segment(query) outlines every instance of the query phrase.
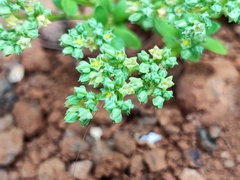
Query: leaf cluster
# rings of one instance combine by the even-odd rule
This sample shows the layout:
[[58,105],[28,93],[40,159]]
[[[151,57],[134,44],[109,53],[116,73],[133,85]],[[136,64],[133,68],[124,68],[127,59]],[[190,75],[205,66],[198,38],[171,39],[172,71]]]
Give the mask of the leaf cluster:
[[0,50],[3,51],[6,56],[13,54],[19,54],[26,48],[31,46],[30,41],[38,37],[38,28],[42,26],[46,26],[51,22],[47,18],[47,16],[51,15],[51,11],[45,8],[42,3],[36,1],[30,0],[20,0],[14,1],[0,0],[0,17],[3,17],[6,23],[6,27],[0,24]]

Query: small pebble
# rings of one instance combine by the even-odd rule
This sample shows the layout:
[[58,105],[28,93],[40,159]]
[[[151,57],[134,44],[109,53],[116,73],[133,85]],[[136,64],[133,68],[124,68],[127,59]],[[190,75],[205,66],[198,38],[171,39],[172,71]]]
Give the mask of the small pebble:
[[233,160],[225,160],[223,163],[224,167],[228,168],[232,168],[236,165],[235,164]]
[[6,115],[0,118],[0,132],[12,126],[13,126],[13,116],[10,114],[6,114]]
[[13,64],[10,68],[10,70],[7,78],[10,83],[16,83],[21,81],[24,77],[24,69],[23,65],[19,64],[20,63],[17,63]]
[[71,164],[68,171],[72,174],[75,178],[83,180],[88,178],[88,175],[93,165],[93,163],[89,160],[85,160],[81,161],[75,162]]
[[0,174],[1,180],[9,180],[9,178],[8,174],[4,169],[0,169]]
[[103,133],[102,129],[99,127],[91,127],[90,130],[90,134],[95,140],[99,140],[101,137]]
[[200,158],[200,154],[198,150],[197,149],[193,149],[188,152],[188,156],[194,164],[196,166],[201,166]]
[[180,180],[205,180],[205,179],[197,170],[188,168],[184,168],[182,172],[179,177]]
[[225,159],[229,159],[230,157],[230,153],[226,151],[225,151],[221,153],[221,158]]
[[211,138],[215,139],[219,138],[219,137],[221,133],[221,128],[217,126],[211,126],[209,130],[209,134]]

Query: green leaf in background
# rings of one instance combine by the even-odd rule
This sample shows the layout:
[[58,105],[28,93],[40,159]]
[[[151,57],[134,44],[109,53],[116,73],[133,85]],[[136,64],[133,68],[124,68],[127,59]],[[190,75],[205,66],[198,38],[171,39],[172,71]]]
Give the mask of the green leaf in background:
[[62,7],[64,11],[68,16],[72,16],[76,15],[76,14],[78,10],[78,5],[76,1],[74,0],[62,0],[61,3]]
[[125,20],[128,18],[128,14],[126,12],[126,0],[118,0],[120,1],[116,4],[115,9],[113,13],[113,20],[115,23],[124,21]]
[[140,13],[135,13],[131,15],[130,14],[129,21],[131,22],[135,22],[141,19],[142,18],[142,14]]
[[52,1],[57,8],[61,10],[62,10],[62,3],[61,5],[62,1],[63,0],[52,0]]
[[155,18],[154,22],[154,26],[159,34],[160,34],[164,37],[173,37],[175,33],[176,35],[177,33],[179,31],[172,26],[168,24],[166,20],[158,18]]
[[111,47],[112,45],[115,49],[120,50],[124,48],[125,46],[125,44],[122,38],[118,37],[115,37],[111,42]]
[[206,33],[207,35],[211,35],[216,33],[221,27],[221,26],[218,22],[214,21],[212,21],[212,26],[208,28],[207,27]]
[[216,39],[210,37],[206,37],[204,41],[204,43],[202,43],[202,46],[211,51],[215,53],[222,54],[220,55],[225,55],[227,54],[227,50],[225,46],[219,41]]
[[105,8],[108,12],[108,13],[112,11],[112,0],[99,0],[99,5],[100,5]]
[[176,40],[181,34],[178,30],[169,24],[168,24],[166,20],[158,18],[155,18],[154,22],[154,26],[157,31],[163,38],[164,43],[168,46],[167,47],[174,49],[177,44],[178,44]]
[[95,0],[74,0],[78,3],[77,4],[84,6],[95,6]]
[[122,38],[124,42],[126,48],[127,47],[128,47],[132,49],[139,49],[141,46],[141,42],[138,36],[133,32],[125,27],[125,25],[121,26],[115,26],[113,29],[113,33],[118,37]]
[[94,10],[94,12],[93,17],[99,22],[100,22],[105,26],[107,24],[108,20],[108,14],[107,10],[102,6],[101,5],[97,6]]

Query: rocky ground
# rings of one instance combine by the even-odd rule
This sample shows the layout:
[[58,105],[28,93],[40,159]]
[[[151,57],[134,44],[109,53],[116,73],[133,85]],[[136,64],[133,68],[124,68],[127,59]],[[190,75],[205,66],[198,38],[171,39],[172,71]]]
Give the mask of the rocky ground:
[[[0,57],[0,174],[1,180],[67,180],[71,179],[104,180],[237,180],[240,176],[240,120],[240,44],[238,40],[240,39],[239,26],[225,23],[216,37],[222,41],[229,49],[228,55],[224,56],[217,55],[206,51],[200,62],[194,63],[179,61],[179,66],[169,72],[174,74],[174,98],[166,103],[163,109],[154,109],[151,104],[141,105],[137,102],[136,97],[130,97],[136,102],[136,106],[129,117],[125,116],[123,121],[118,124],[113,124],[104,110],[100,110],[95,116],[90,126],[83,129],[78,123],[74,124],[65,124],[63,118],[66,110],[64,106],[65,98],[73,92],[73,87],[78,85],[79,74],[75,69],[76,61],[69,57],[63,57],[57,46],[53,46],[55,50],[49,49],[49,43],[40,41],[44,36],[34,42],[32,49],[28,49],[20,56]],[[21,82],[15,83],[8,77],[15,64],[22,64],[25,70],[25,76]],[[154,132],[162,136],[161,140],[151,145],[141,141],[140,137],[150,132]],[[103,132],[101,139],[94,139],[88,131],[95,127],[100,127]],[[51,33],[56,36],[51,40],[57,39],[58,34]]]

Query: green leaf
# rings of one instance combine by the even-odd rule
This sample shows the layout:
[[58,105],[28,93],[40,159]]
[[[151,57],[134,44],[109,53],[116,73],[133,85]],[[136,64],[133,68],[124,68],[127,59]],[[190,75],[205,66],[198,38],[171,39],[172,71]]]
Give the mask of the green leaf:
[[81,74],[79,78],[79,81],[83,83],[85,83],[90,80],[89,73],[85,74]]
[[136,22],[142,18],[142,14],[140,13],[135,13],[131,15],[130,14],[129,21],[132,22]]
[[178,39],[180,35],[181,37],[181,32],[169,24],[168,24],[166,20],[158,18],[155,18],[154,22],[154,26],[157,31],[163,38],[164,43],[169,47],[173,49],[173,51],[175,50],[178,45],[176,39]]
[[189,58],[190,61],[193,62],[198,62],[201,56],[201,54],[197,53],[193,53],[195,54],[191,54],[191,56]]
[[4,47],[3,51],[5,56],[10,56],[8,55],[14,54],[15,50],[14,52],[14,46],[8,45],[4,46]]
[[87,126],[90,122],[92,120],[86,119],[81,121],[80,122],[81,126]]
[[78,118],[78,113],[74,112],[67,112],[64,118],[65,122],[69,123],[73,123],[77,121],[78,121],[79,117]]
[[75,0],[79,5],[86,6],[93,6],[96,4],[92,1],[96,1],[94,0]]
[[99,0],[99,5],[100,5],[106,9],[108,13],[112,11],[112,7],[113,3],[112,5],[112,0]]
[[32,40],[33,39],[37,38],[39,34],[38,35],[38,30],[30,30],[27,32],[28,38],[29,36]]
[[167,100],[168,100],[173,97],[173,91],[166,91],[163,95],[163,97]]
[[91,69],[90,70],[91,66],[88,62],[84,61],[81,61],[77,67],[75,68],[81,73],[90,73]]
[[80,117],[80,121],[90,120],[94,117],[93,116],[89,109],[83,108],[79,108],[79,112],[78,116]]
[[125,46],[125,44],[122,38],[118,37],[115,37],[111,42],[111,46],[115,48],[116,50],[120,50],[124,48]]
[[74,49],[72,48],[74,47],[68,46],[66,47],[62,50],[63,55],[64,54],[65,55],[72,54]]
[[113,13],[113,20],[115,23],[124,21],[125,20],[128,18],[128,14],[126,12],[126,0],[121,0],[116,4],[115,9]]
[[1,7],[0,10],[0,15],[2,16],[3,15],[7,15],[11,13],[11,9],[8,7]]
[[83,53],[81,49],[75,48],[72,53],[72,55],[75,59],[79,60],[77,59],[83,58],[84,54],[83,56]]
[[127,100],[124,102],[123,102],[122,106],[122,110],[126,112],[128,114],[130,114],[130,111],[133,107],[134,109],[134,106],[131,100],[129,99]]
[[110,114],[110,118],[116,123],[118,123],[122,121],[122,116],[121,109],[117,108],[115,108],[115,110],[114,108]]
[[143,103],[141,102],[146,103],[148,100],[148,95],[146,91],[142,91],[138,94],[138,98],[139,102],[140,102]]
[[74,87],[74,91],[79,99],[80,99],[84,98],[87,94],[86,87],[82,85],[79,87]]
[[140,72],[145,74],[149,72],[150,65],[146,63],[141,63],[139,67],[139,72]]
[[218,22],[214,21],[212,21],[212,26],[208,28],[207,27],[206,33],[207,35],[211,35],[216,33],[221,27],[221,26]]
[[74,0],[62,0],[61,3],[62,7],[64,11],[68,16],[72,16],[76,15],[76,14],[78,10],[78,5],[76,1]]
[[60,42],[61,46],[72,45],[73,41],[72,37],[68,34],[63,34],[60,39]]
[[164,99],[163,97],[159,96],[155,97],[152,101],[154,106],[158,108],[162,108],[163,107]]
[[118,37],[122,38],[124,42],[126,47],[128,47],[132,49],[139,49],[141,46],[141,42],[138,36],[133,32],[125,27],[125,25],[123,26],[115,26],[113,29],[113,33]]
[[190,58],[192,54],[190,50],[188,49],[183,49],[180,54],[181,54],[181,58],[183,58],[185,60],[189,60],[189,58]]
[[99,22],[100,22],[105,26],[107,24],[108,20],[108,14],[107,10],[102,6],[101,5],[97,6],[94,10],[93,17]]
[[178,31],[178,30],[169,24],[168,24],[166,20],[158,18],[155,18],[154,22],[154,26],[159,34],[160,34],[164,37],[168,38],[172,37],[179,32]]
[[106,110],[110,111],[117,107],[115,101],[110,100],[106,100],[108,101],[105,101],[105,103],[104,107]]
[[52,0],[52,1],[57,8],[61,10],[62,10],[62,0]]
[[227,50],[225,46],[218,40],[211,37],[206,37],[204,41],[204,43],[202,43],[202,46],[211,51],[222,55],[226,55],[227,54]]

